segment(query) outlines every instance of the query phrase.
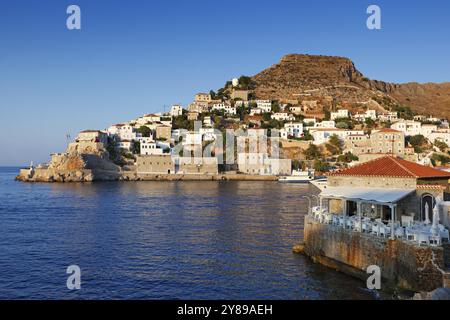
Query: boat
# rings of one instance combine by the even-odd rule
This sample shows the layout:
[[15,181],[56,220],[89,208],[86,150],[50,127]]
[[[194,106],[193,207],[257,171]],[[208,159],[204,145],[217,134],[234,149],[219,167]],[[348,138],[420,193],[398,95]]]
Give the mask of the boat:
[[322,191],[327,188],[327,178],[320,178],[316,179],[309,181],[311,184],[318,188]]
[[298,183],[306,183],[312,181],[314,178],[314,170],[304,170],[306,171],[298,170],[293,170],[290,176],[284,176],[279,178],[278,180],[279,182]]

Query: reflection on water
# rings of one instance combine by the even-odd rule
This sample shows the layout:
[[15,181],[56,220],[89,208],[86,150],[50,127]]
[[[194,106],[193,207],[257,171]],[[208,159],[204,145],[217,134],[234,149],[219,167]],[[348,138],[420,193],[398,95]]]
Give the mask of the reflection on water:
[[[0,216],[2,220],[0,232],[0,298],[88,299],[92,298],[153,299],[370,299],[373,295],[364,289],[364,283],[312,263],[304,257],[292,253],[292,246],[301,240],[307,203],[301,196],[316,191],[308,185],[282,184],[274,182],[130,182],[78,184],[25,184],[12,181],[16,171],[0,168]],[[82,288],[78,291],[69,291],[66,287],[66,266],[78,264],[82,271]]]

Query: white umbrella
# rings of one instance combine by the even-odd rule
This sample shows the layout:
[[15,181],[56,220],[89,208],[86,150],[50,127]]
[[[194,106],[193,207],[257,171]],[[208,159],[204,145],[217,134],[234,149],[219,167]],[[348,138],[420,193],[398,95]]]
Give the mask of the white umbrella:
[[427,201],[425,204],[425,224],[428,224],[426,225],[430,224],[429,213],[429,206]]

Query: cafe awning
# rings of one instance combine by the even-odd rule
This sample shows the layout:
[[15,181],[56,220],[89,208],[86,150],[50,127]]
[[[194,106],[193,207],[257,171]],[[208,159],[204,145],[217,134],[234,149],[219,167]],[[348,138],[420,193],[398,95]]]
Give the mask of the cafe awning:
[[413,189],[381,188],[372,188],[350,187],[327,187],[319,196],[323,198],[342,199],[357,201],[368,202],[382,204],[391,204],[396,203],[417,190]]

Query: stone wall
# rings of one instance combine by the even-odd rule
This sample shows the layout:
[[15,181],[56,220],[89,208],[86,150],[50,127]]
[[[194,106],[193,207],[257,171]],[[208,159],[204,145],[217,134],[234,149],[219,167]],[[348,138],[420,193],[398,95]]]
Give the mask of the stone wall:
[[304,231],[305,253],[314,260],[341,271],[348,273],[366,280],[368,276],[366,272],[368,266],[375,265],[381,267],[382,287],[395,287],[415,291],[430,291],[442,286],[443,282],[443,275],[439,268],[444,269],[443,249],[439,247],[419,246],[400,240],[392,240],[343,229],[339,227],[321,224],[306,215]]

